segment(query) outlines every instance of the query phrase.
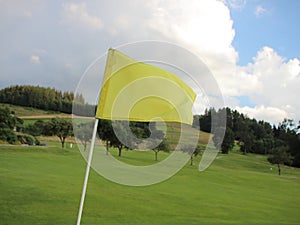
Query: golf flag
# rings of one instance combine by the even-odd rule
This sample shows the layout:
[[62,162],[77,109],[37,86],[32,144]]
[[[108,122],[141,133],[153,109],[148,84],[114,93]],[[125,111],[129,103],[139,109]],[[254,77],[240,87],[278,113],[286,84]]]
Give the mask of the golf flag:
[[96,118],[115,120],[123,120],[145,122],[161,120],[168,122],[179,122],[191,124],[193,120],[192,107],[197,94],[183,81],[175,75],[168,71],[149,64],[137,61],[115,49],[109,49],[107,59],[105,71],[96,114]]

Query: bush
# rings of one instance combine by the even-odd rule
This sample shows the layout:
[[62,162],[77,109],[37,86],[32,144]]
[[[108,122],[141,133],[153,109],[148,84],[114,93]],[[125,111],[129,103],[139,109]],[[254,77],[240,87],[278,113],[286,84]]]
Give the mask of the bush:
[[27,134],[22,134],[18,135],[18,140],[19,140],[21,144],[35,145],[39,145],[40,144],[39,140],[34,137],[34,136]]
[[7,128],[0,128],[0,140],[7,142],[10,144],[12,144],[16,143],[18,139],[17,137],[13,131]]
[[25,128],[25,132],[33,136],[37,136],[44,135],[45,133],[47,123],[42,120],[37,120],[34,124],[30,124],[26,127]]
[[33,136],[29,135],[24,135],[26,142],[25,144],[31,145],[35,145],[35,138]]

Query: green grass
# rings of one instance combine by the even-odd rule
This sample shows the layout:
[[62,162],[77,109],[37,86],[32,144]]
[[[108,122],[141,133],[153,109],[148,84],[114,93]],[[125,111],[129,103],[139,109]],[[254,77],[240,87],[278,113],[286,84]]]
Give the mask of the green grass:
[[22,120],[24,121],[23,125],[26,127],[29,125],[34,124],[37,120],[41,120],[45,122],[47,122],[51,120],[50,118],[39,118],[41,119],[29,118],[30,119],[27,118]]
[[[181,171],[171,178],[161,183],[144,187],[130,187],[112,183],[91,170],[82,220],[82,225],[95,224],[115,225],[119,224],[138,225],[151,225],[230,224],[267,224],[286,225],[299,224],[300,218],[300,169],[286,167],[282,168],[282,176],[277,175],[276,167],[267,163],[265,156],[255,155],[250,154],[245,156],[239,153],[232,153],[228,155],[220,155],[206,171],[199,173],[197,168],[200,158],[195,159],[195,166],[186,165]],[[34,147],[0,146],[0,225],[39,224],[60,225],[75,224],[79,204],[85,169],[85,162],[76,148],[63,150],[58,147],[60,143],[49,143],[49,147]],[[123,156],[122,160],[135,165],[154,162],[154,152],[123,151]],[[159,152],[159,161],[168,156],[165,152]],[[117,150],[111,150],[113,155],[117,154]],[[273,167],[272,172],[269,167]]]
[[[43,110],[38,109],[29,107],[19,106],[10,104],[0,103],[0,107],[7,107],[12,111],[14,111],[16,116],[20,117],[27,116],[39,116],[44,115],[55,114],[59,115],[63,113],[53,111],[49,111]],[[64,113],[63,115],[65,115]]]

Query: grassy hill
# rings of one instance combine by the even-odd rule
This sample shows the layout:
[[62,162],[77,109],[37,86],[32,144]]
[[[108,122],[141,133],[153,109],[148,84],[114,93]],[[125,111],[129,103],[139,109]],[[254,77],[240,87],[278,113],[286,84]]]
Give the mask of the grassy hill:
[[[295,168],[287,167],[282,168],[282,176],[277,176],[277,168],[268,163],[265,156],[252,154],[244,155],[234,150],[228,155],[220,155],[206,171],[200,173],[197,169],[200,157],[195,158],[194,166],[187,165],[173,177],[161,183],[145,187],[132,187],[124,186],[110,182],[91,170],[82,221],[82,225],[95,224],[149,225],[222,224],[284,224],[288,225],[299,224],[300,218],[300,170]],[[62,150],[55,138],[49,138],[47,147],[15,146],[0,146],[0,225],[27,224],[55,225],[75,224],[78,210],[85,169],[85,163],[76,146],[72,149]],[[8,106],[27,123],[34,121],[39,118],[48,119],[54,116],[70,116],[64,114],[17,106]],[[150,151],[124,151],[120,160],[133,165],[148,165],[154,163],[154,153]],[[170,141],[176,142],[180,131],[178,124],[170,124],[167,128]],[[200,132],[200,143],[207,143],[210,134]],[[159,162],[167,157],[169,153],[159,152]],[[117,157],[117,150],[112,149],[111,153]],[[187,130],[187,136],[191,134],[192,130]]]
[[[282,176],[278,176],[276,168],[268,163],[265,156],[249,154],[245,156],[237,152],[233,152],[228,155],[219,155],[208,170],[201,173],[197,171],[197,164],[193,166],[187,165],[173,177],[161,183],[145,187],[134,187],[124,186],[110,182],[91,170],[82,221],[82,225],[95,224],[115,225],[119,224],[138,225],[142,224],[146,225],[225,224],[278,224],[297,225],[300,220],[300,169],[284,167],[282,171]],[[0,224],[7,225],[24,224],[58,225],[75,224],[76,220],[85,168],[85,162],[76,148],[63,150],[58,147],[59,143],[51,142],[48,147],[34,147],[0,146]],[[124,151],[122,160],[138,166],[142,159],[147,165],[152,159],[154,164],[153,152]],[[167,153],[163,153],[159,159],[167,157]],[[112,155],[117,155],[117,151],[112,150]],[[200,158],[197,158],[195,163],[199,163]]]
[[23,119],[25,127],[26,126],[29,124],[33,124],[33,123],[38,120],[42,120],[47,121],[52,118],[57,117],[67,118],[71,118],[71,114],[67,114],[59,112],[54,111],[50,111],[44,110],[28,107],[14,105],[10,104],[0,103],[0,107],[7,107],[12,111],[14,112],[16,116],[22,119]]
[[10,104],[0,103],[0,107],[7,107],[12,111],[14,111],[16,116],[22,118],[44,118],[48,118],[52,116],[69,116],[69,114],[66,114],[54,111],[50,111],[42,110],[34,108],[21,106],[14,105]]

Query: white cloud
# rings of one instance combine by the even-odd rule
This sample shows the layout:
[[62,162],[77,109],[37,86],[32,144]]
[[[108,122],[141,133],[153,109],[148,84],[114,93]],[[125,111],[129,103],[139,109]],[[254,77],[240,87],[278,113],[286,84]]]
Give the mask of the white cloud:
[[[222,70],[217,68],[215,71],[216,78],[222,91],[227,106],[234,108],[247,115],[258,119],[263,119],[270,122],[275,123],[281,122],[285,118],[299,119],[300,115],[300,101],[298,100],[300,92],[299,90],[300,84],[300,60],[296,58],[288,60],[281,56],[273,49],[266,46],[261,49],[253,59],[253,62],[245,66],[239,66],[235,63],[230,64]],[[247,96],[256,107],[239,107],[239,101],[235,98],[239,96]],[[222,67],[222,62],[215,65]]]
[[300,117],[299,91],[300,83],[300,60],[295,58],[287,61],[286,59],[280,56],[270,47],[264,47],[258,52],[256,57],[253,58],[253,63],[250,63],[241,70],[248,71],[249,75],[255,77],[260,87],[255,89],[248,93],[252,102],[259,106],[273,107],[285,111],[287,117],[291,118]]
[[[282,116],[298,119],[300,118],[299,84],[299,59],[292,59],[288,60],[277,54],[275,50],[269,47],[263,47],[247,66],[238,66],[238,53],[232,45],[235,36],[235,32],[229,9],[241,9],[247,5],[247,0],[189,0],[179,0],[175,2],[171,0],[150,0],[146,1],[134,0],[129,1],[111,0],[104,3],[100,1],[79,1],[69,2],[62,5],[53,1],[42,1],[30,0],[30,4],[25,3],[15,4],[15,1],[0,1],[0,17],[5,19],[0,22],[13,21],[6,19],[19,14],[33,18],[25,20],[21,27],[11,26],[16,28],[12,39],[7,32],[6,42],[16,43],[14,52],[9,48],[2,54],[14,56],[18,54],[21,49],[33,64],[41,63],[48,66],[43,79],[47,82],[54,80],[54,75],[68,74],[74,85],[77,79],[82,73],[84,67],[95,58],[104,52],[107,48],[130,42],[145,40],[157,40],[168,41],[186,48],[201,58],[214,75],[224,95],[227,104],[234,108],[239,104],[237,96],[246,95],[257,106],[246,110],[249,115],[265,116],[273,121]],[[3,56],[2,68],[21,78],[24,73],[24,67],[15,68],[7,65],[9,58]],[[257,16],[270,13],[267,9],[258,5],[255,12]],[[83,29],[95,30],[95,35],[86,35]],[[60,17],[64,25],[69,25],[71,29],[66,29],[55,19]],[[28,68],[29,73],[33,74],[36,68],[30,66],[35,69]],[[70,88],[69,82],[64,84],[66,89]],[[58,77],[51,85],[56,85],[56,80],[62,80]],[[239,107],[242,111],[247,109]],[[7,27],[12,24],[7,22]],[[48,38],[43,38],[46,33]]]
[[257,106],[253,108],[245,106],[246,107],[238,107],[240,106],[235,107],[236,110],[246,115],[250,118],[254,118],[258,120],[262,120],[267,121],[274,124],[279,124],[277,123],[282,122],[284,118],[287,118],[288,114],[284,110],[274,107],[266,107],[263,105],[259,106]]
[[151,5],[153,17],[149,23],[150,27],[154,30],[163,34],[167,37],[177,41],[195,51],[202,57],[206,58],[207,62],[211,62],[210,58],[218,56],[217,60],[226,60],[231,62],[235,62],[237,55],[231,44],[235,34],[233,27],[232,29],[233,22],[230,17],[230,13],[228,8],[220,1],[203,0],[200,4],[198,0],[190,1],[187,5],[185,0],[179,0],[174,5],[173,1],[153,1]]
[[99,29],[103,28],[103,23],[101,19],[99,17],[91,15],[88,12],[86,3],[67,3],[62,5],[63,7],[64,20],[71,23],[87,28],[95,29]]
[[[247,95],[256,106],[252,110],[249,114],[260,116],[265,115],[265,118],[273,121],[282,120],[281,116],[293,117],[297,116],[300,117],[300,107],[295,98],[296,94],[293,96],[287,91],[293,89],[294,93],[298,91],[292,86],[297,86],[299,69],[299,60],[295,59],[287,61],[276,53],[272,48],[266,47],[262,48],[253,59],[253,62],[245,66],[237,66],[238,54],[232,45],[235,34],[229,9],[227,5],[231,3],[231,7],[243,7],[247,1],[216,1],[208,0],[196,1],[198,0],[190,1],[188,5],[185,0],[178,0],[175,5],[171,0],[164,1],[154,0],[150,0],[146,3],[134,0],[129,2],[118,2],[119,8],[113,8],[114,2],[107,5],[108,11],[113,12],[108,16],[103,16],[107,25],[105,28],[115,39],[117,37],[124,41],[132,41],[146,39],[158,39],[167,40],[186,48],[195,53],[203,60],[214,75],[223,93],[225,100],[232,107],[237,106],[238,101],[234,100],[236,96]],[[264,7],[258,7],[256,12],[260,14],[268,12]],[[286,105],[292,106],[287,109]]]
[[268,13],[269,11],[267,9],[260,5],[256,6],[254,13],[257,17],[262,16],[264,14]]
[[247,0],[225,0],[225,3],[230,7],[234,9],[240,9],[244,8],[247,3]]
[[36,64],[40,64],[40,57],[37,55],[31,55],[30,60],[32,63]]
[[[252,60],[254,62],[242,67],[237,65],[238,55],[232,45],[235,32],[233,28],[228,8],[221,1],[200,1],[195,1],[190,4],[186,5],[184,1],[179,1],[176,6],[172,5],[168,2],[157,2],[155,7],[152,6],[155,13],[155,19],[150,22],[151,28],[161,33],[172,40],[177,42],[198,54],[204,61],[215,76],[218,82],[227,103],[233,106],[235,96],[247,95],[256,106],[253,108],[247,108],[249,115],[253,115],[272,122],[280,122],[285,117],[293,118],[300,117],[300,104],[297,98],[298,89],[300,86],[299,63],[299,59],[293,59],[288,61],[284,58],[278,55],[275,50],[269,47],[263,47]],[[269,12],[260,6],[256,11],[260,14]],[[170,23],[170,21],[178,21],[175,23]]]

